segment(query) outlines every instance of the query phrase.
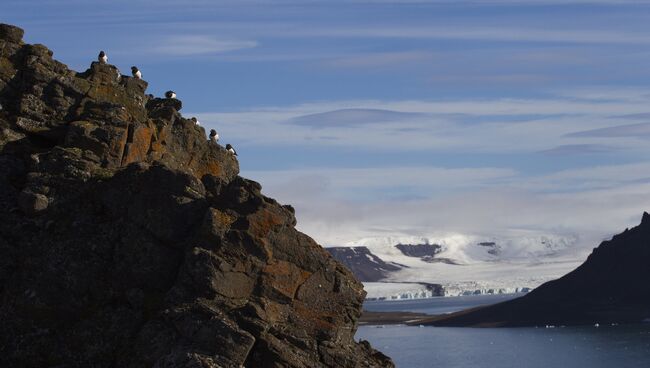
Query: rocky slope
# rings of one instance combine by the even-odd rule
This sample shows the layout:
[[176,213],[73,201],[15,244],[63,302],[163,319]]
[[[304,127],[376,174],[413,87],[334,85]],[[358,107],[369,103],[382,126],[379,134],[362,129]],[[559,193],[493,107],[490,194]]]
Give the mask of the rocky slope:
[[559,279],[544,284],[523,297],[491,306],[473,310],[463,311],[431,320],[425,323],[440,326],[529,326],[628,323],[637,323],[650,318],[650,221],[649,213],[644,213],[640,225],[615,236],[610,240],[601,243],[581,266]]
[[359,281],[366,282],[376,282],[386,278],[390,272],[399,270],[403,267],[399,265],[385,262],[378,257],[371,253],[367,247],[327,247],[326,250],[338,261],[347,267],[355,276]]
[[22,29],[0,24],[0,322],[0,366],[33,367],[392,367],[392,362],[365,342],[356,343],[353,339],[365,294],[359,281],[310,238],[296,230],[293,209],[261,194],[261,185],[238,176],[238,161],[222,147],[208,142],[203,128],[180,116],[181,101],[145,96],[147,82],[120,75],[115,66],[95,63],[84,73],[76,73],[52,58],[52,52],[44,46],[24,44]]

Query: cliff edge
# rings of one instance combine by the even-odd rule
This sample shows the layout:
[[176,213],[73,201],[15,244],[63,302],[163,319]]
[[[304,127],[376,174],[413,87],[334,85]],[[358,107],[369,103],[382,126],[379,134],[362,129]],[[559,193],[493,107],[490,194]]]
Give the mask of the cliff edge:
[[391,360],[365,343],[353,341],[365,293],[360,282],[309,237],[297,231],[293,209],[263,195],[260,184],[240,177],[237,159],[219,145],[207,141],[204,129],[180,114],[181,100],[148,97],[146,81],[121,75],[115,66],[93,62],[88,70],[79,74],[57,61],[45,46],[25,44],[21,28],[0,24],[0,322],[0,366],[33,367],[393,367]]

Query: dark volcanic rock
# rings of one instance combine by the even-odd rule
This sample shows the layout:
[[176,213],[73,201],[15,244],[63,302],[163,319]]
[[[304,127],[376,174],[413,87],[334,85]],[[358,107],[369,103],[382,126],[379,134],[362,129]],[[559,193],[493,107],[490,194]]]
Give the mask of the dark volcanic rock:
[[388,273],[402,269],[402,266],[391,263],[387,263],[375,255],[371,253],[367,247],[360,246],[358,247],[331,247],[325,248],[333,257],[343,264],[362,282],[374,282],[379,281],[387,277]]
[[494,242],[481,242],[476,245],[483,247],[488,248],[488,253],[494,255],[499,255],[501,251],[501,247],[499,245]]
[[405,255],[411,257],[415,257],[419,258],[423,261],[429,263],[459,264],[453,260],[448,258],[444,258],[436,257],[436,255],[442,251],[442,246],[437,244],[430,244],[400,244],[394,245]]
[[392,361],[363,342],[353,340],[365,292],[353,275],[310,238],[296,230],[293,210],[261,194],[261,185],[238,176],[238,160],[218,144],[208,144],[204,130],[180,115],[180,100],[152,99],[144,94],[148,83],[121,75],[115,66],[95,63],[81,74],[52,59],[52,52],[43,46],[22,43],[22,29],[0,24],[0,330],[0,367],[392,367]]
[[411,257],[418,257],[426,259],[432,258],[438,253],[442,251],[442,247],[437,244],[398,244],[394,246],[399,249],[404,255]]
[[639,322],[650,317],[650,243],[650,215],[644,212],[641,225],[625,231],[600,244],[580,267],[559,279],[544,284],[523,297],[491,306],[456,313],[429,321],[429,324],[444,326],[506,326],[561,325],[616,323],[630,323]]

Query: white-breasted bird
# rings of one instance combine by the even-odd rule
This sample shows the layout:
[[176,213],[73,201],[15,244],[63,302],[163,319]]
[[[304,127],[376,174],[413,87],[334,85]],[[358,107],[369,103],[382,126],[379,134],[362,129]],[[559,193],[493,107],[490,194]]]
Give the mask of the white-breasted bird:
[[196,117],[192,117],[191,119],[195,124],[196,125],[200,126],[201,125],[197,118]]
[[132,76],[137,79],[141,79],[142,78],[142,74],[139,69],[135,66],[132,66],[131,68]]
[[106,54],[103,50],[101,50],[98,56],[98,61],[103,64],[106,64],[108,60],[108,58]]
[[232,146],[231,144],[227,144],[226,146],[226,150],[232,154],[236,156],[237,156],[237,152],[235,150]]
[[[219,136],[216,130],[212,129],[211,128],[209,138],[210,136],[210,142],[217,143]],[[230,146],[231,148],[233,147],[231,146]],[[233,150],[234,152],[234,149]]]
[[173,99],[176,98],[176,93],[173,91],[170,90],[165,93],[165,97],[169,99]]

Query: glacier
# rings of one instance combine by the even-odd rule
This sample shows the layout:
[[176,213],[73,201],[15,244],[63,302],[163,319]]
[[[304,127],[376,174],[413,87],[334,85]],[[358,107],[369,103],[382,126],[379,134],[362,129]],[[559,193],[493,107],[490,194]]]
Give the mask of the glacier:
[[[399,270],[390,272],[381,282],[364,282],[368,300],[397,300],[449,296],[488,294],[505,294],[527,292],[550,280],[558,278],[579,265],[586,257],[589,250],[579,244],[586,241],[573,234],[544,234],[521,231],[504,236],[491,236],[460,234],[437,234],[426,236],[401,236],[367,237],[345,243],[344,246],[366,246],[372,254],[385,262],[402,266]],[[408,256],[395,246],[399,244],[425,245],[436,245],[440,248],[434,255],[423,257]],[[418,283],[437,284],[442,285],[442,293],[437,293]]]

